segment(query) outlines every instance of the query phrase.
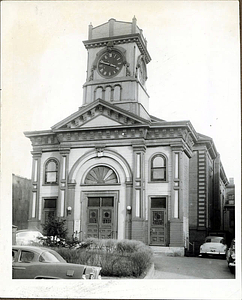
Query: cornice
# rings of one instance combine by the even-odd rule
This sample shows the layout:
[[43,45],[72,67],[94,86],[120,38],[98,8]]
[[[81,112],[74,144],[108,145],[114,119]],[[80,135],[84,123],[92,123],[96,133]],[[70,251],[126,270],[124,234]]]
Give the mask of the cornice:
[[145,58],[145,62],[148,63],[152,60],[148,52],[145,44],[140,34],[138,33],[133,33],[135,34],[130,34],[117,36],[100,38],[98,39],[94,39],[83,41],[84,44],[86,49],[97,48],[103,47],[107,46],[110,41],[112,41],[114,46],[117,45],[131,43],[136,43],[140,51],[144,56]]
[[205,146],[206,150],[207,151],[208,151],[212,159],[215,159],[218,155],[218,153],[215,146],[213,141],[212,138],[207,139],[199,140],[198,140],[196,144],[198,147],[201,146]]
[[52,130],[43,130],[39,131],[26,131],[25,130],[24,135],[29,138],[33,136],[43,136],[52,135],[54,134]]
[[60,128],[51,134],[44,135],[45,132],[33,132],[29,135],[34,149],[43,151],[54,150],[61,150],[60,147],[69,148],[73,148],[82,147],[90,145],[90,142],[113,144],[119,145],[125,143],[131,144],[136,143],[140,139],[144,140],[146,144],[152,145],[157,144],[164,144],[170,145],[177,142],[181,143],[182,142],[188,150],[186,152],[192,151],[194,147],[194,141],[188,127],[182,123],[174,125],[164,123],[163,126],[152,126],[149,122],[145,124],[128,125],[97,127],[89,128],[91,127],[79,128]]

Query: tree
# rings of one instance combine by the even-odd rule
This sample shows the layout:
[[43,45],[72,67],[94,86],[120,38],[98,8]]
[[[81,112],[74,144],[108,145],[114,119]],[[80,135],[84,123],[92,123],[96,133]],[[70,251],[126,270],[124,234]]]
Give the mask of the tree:
[[44,235],[48,236],[52,236],[60,238],[65,239],[67,234],[66,221],[65,219],[57,218],[56,218],[52,216],[51,218],[50,216],[45,224],[42,224],[43,230]]

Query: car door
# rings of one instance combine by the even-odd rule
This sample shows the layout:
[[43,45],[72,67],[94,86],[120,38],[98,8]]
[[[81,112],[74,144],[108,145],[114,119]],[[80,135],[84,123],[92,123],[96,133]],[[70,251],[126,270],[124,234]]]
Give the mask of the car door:
[[35,277],[34,274],[33,264],[35,264],[37,263],[34,263],[35,257],[35,253],[31,251],[27,250],[19,250],[17,258],[13,261],[12,266],[12,278],[15,279],[32,279]]

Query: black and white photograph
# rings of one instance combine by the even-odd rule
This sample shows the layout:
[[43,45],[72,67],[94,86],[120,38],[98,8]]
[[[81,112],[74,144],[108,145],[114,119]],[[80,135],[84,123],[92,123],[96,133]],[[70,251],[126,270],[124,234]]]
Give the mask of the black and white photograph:
[[0,297],[11,298],[141,299],[241,299],[241,127],[240,28],[239,1],[75,1],[1,1],[1,8],[1,157],[0,254],[1,262]]

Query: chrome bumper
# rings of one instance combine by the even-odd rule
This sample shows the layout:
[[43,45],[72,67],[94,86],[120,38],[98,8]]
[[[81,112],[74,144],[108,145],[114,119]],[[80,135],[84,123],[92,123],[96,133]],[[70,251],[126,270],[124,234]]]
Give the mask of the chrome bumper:
[[236,265],[235,260],[234,262],[230,262],[229,265],[229,267],[235,267]]

